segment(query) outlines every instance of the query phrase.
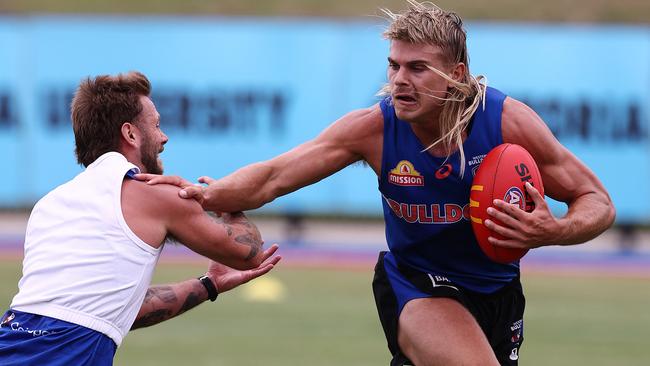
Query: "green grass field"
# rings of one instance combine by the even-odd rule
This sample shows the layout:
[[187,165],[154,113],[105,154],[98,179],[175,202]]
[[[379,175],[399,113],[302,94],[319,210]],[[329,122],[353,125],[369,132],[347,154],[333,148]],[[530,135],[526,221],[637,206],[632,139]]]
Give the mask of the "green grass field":
[[[214,303],[206,303],[186,314],[163,324],[129,334],[117,354],[115,365],[256,365],[387,365],[389,359],[380,325],[377,319],[370,288],[371,269],[349,270],[298,268],[280,265],[270,276],[284,285],[285,298],[278,302],[256,302],[249,299],[251,284],[223,295]],[[614,276],[591,277],[580,275],[565,276],[531,273],[524,276],[524,284],[528,303],[525,321],[525,342],[521,352],[521,365],[650,365],[650,278],[625,278]],[[15,292],[21,265],[16,261],[2,260],[0,264],[0,299],[5,308]],[[162,283],[196,276],[205,270],[200,264],[163,264],[158,267],[154,283]]]

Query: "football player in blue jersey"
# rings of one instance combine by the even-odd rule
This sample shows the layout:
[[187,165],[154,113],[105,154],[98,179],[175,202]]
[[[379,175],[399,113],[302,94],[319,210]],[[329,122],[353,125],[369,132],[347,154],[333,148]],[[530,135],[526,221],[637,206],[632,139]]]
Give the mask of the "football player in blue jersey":
[[379,314],[393,358],[390,365],[517,365],[523,338],[524,299],[519,278],[519,262],[504,264],[491,261],[479,250],[466,213],[473,172],[485,154],[500,143],[513,143],[525,147],[538,163],[547,195],[568,205],[568,211],[564,217],[555,217],[538,191],[530,185],[527,189],[535,203],[535,210],[527,213],[498,199],[488,211],[503,226],[486,219],[485,225],[507,239],[490,238],[492,244],[515,248],[533,248],[549,245],[569,245],[583,243],[605,231],[614,222],[615,210],[607,192],[593,172],[557,141],[542,119],[525,104],[485,85],[485,78],[470,75],[465,32],[460,16],[431,4],[409,0],[409,9],[400,15],[384,9],[390,23],[384,35],[390,42],[385,98],[369,108],[352,111],[333,123],[314,139],[270,160],[249,165],[221,179],[199,178],[206,186],[197,186],[179,177],[140,176],[152,184],[163,182],[179,185],[181,197],[198,199],[206,210],[225,212],[255,209],[279,197],[316,182],[357,161],[365,161],[378,175],[389,251],[381,254],[375,270],[373,288]]

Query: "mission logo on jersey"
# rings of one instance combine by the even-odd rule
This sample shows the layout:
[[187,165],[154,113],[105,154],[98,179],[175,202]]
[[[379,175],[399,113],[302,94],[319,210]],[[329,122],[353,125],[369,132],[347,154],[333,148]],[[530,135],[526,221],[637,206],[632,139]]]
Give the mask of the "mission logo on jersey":
[[414,167],[412,163],[406,160],[403,160],[398,163],[396,167],[389,172],[388,177],[388,181],[393,184],[401,186],[424,186],[424,178]]

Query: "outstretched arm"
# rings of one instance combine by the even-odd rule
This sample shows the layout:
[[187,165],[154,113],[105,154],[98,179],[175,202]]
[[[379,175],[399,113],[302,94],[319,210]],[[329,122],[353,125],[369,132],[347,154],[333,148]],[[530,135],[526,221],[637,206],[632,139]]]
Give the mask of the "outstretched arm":
[[506,247],[531,248],[547,245],[569,245],[582,243],[596,237],[612,225],[615,217],[615,208],[606,190],[595,174],[574,155],[557,141],[541,118],[525,104],[508,97],[504,104],[502,123],[503,138],[504,142],[514,143],[522,146],[528,150],[538,164],[547,196],[568,204],[568,213],[562,218],[554,217],[544,199],[534,187],[527,184],[526,188],[535,202],[535,209],[528,214],[501,200],[496,200],[494,205],[497,209],[488,209],[488,213],[503,223],[502,227],[487,219],[485,224],[490,229],[510,239],[500,240],[493,237],[488,239],[494,244]]
[[378,173],[380,168],[383,130],[383,118],[379,105],[370,108],[354,111],[341,118],[326,129],[316,138],[270,160],[249,165],[223,178],[217,180],[202,176],[199,180],[209,186],[197,186],[178,177],[164,177],[145,174],[137,175],[138,179],[147,180],[149,184],[168,183],[184,188],[180,192],[181,197],[198,199],[205,210],[219,212],[231,212],[255,209],[279,197],[316,182],[340,170],[356,161],[364,160]]
[[[204,285],[197,279],[192,279],[173,284],[152,286],[148,289],[139,312],[130,330],[151,326],[177,316],[208,300],[208,293]],[[282,258],[278,256],[269,259],[277,249],[277,245],[272,245],[264,254],[265,262],[257,268],[243,271],[236,270],[211,260],[206,276],[210,278],[220,294],[269,272]]]
[[164,184],[152,186],[137,181],[125,180],[122,193],[122,209],[125,220],[134,233],[145,242],[155,247],[159,247],[166,237],[170,236],[200,255],[237,269],[250,269],[258,267],[263,262],[262,253],[263,240],[257,228],[242,212],[225,214],[220,217],[212,217],[205,212],[199,203],[193,200],[182,199],[178,195],[178,187]]

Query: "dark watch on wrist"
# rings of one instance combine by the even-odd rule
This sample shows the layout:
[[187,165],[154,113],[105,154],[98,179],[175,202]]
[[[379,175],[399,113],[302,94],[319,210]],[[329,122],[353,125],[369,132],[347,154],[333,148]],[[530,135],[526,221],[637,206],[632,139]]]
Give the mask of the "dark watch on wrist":
[[213,302],[217,299],[219,293],[217,289],[212,281],[208,276],[204,275],[198,278],[198,279],[203,285],[206,288],[208,295],[209,300]]

